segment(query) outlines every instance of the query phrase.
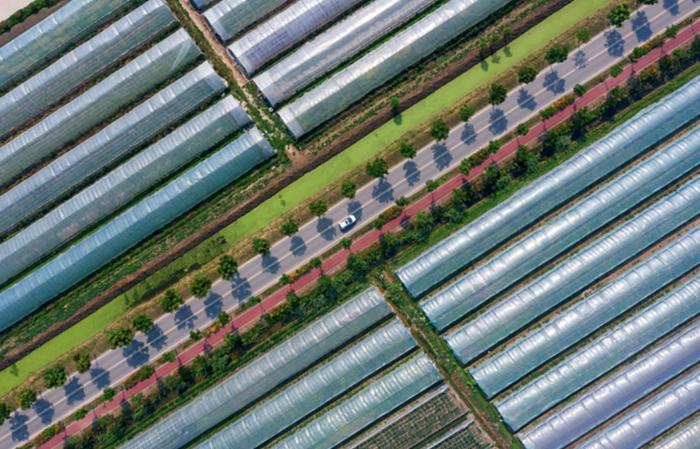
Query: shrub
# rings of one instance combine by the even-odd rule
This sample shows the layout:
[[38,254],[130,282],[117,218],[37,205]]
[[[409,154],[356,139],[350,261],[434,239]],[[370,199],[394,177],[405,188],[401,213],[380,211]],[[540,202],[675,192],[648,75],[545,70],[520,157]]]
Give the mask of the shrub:
[[355,197],[356,191],[356,185],[353,181],[349,180],[347,180],[342,183],[341,188],[341,194],[345,197],[349,199],[353,199]]
[[528,125],[524,123],[520,123],[516,128],[516,134],[522,136],[526,135],[529,131],[529,129]]
[[537,76],[538,72],[535,68],[527,66],[522,66],[519,70],[518,77],[520,84],[528,84],[535,80]]
[[253,238],[252,244],[255,252],[260,254],[263,255],[269,253],[270,249],[270,244],[268,240],[261,238],[256,238]]
[[576,84],[573,90],[576,96],[580,97],[584,95],[585,94],[587,90],[586,87],[580,84]]
[[167,313],[173,312],[179,308],[183,303],[183,299],[178,293],[171,289],[167,289],[160,303],[162,310]]
[[229,255],[222,255],[218,261],[217,271],[220,276],[224,279],[230,279],[238,274],[238,267],[237,263],[233,257]]
[[67,379],[67,374],[64,365],[56,365],[44,371],[43,375],[44,385],[48,388],[53,388],[58,387],[64,385]]
[[410,203],[408,198],[407,198],[403,196],[398,198],[397,198],[395,202],[398,207],[400,208],[404,208],[405,207]]
[[585,43],[589,41],[591,36],[590,37],[590,32],[586,29],[585,28],[581,28],[576,31],[575,35],[577,40],[581,43]]
[[494,140],[489,141],[487,149],[490,154],[495,154],[500,149],[502,145],[500,141],[501,140],[496,139]]
[[464,122],[468,122],[473,116],[476,112],[475,108],[469,105],[465,104],[460,107],[459,112],[460,119]]
[[631,61],[635,62],[647,54],[648,54],[649,50],[647,48],[643,47],[638,47],[634,48],[630,56]]
[[432,192],[437,189],[440,185],[440,184],[438,181],[434,180],[427,180],[426,183],[426,187],[428,191],[428,192]]
[[218,323],[222,326],[226,326],[230,321],[230,315],[225,312],[221,311],[223,312],[220,312],[217,318]]
[[288,219],[283,222],[280,229],[283,234],[287,236],[291,236],[297,232],[298,232],[299,228],[299,227],[292,217],[289,217]]
[[341,246],[345,249],[350,249],[350,248],[352,245],[352,240],[348,238],[343,238],[341,241]]
[[0,425],[2,425],[6,419],[8,419],[12,412],[12,408],[7,404],[3,402],[0,402]]
[[132,325],[134,329],[141,332],[146,333],[154,326],[153,320],[144,314],[139,314],[132,320]]
[[89,411],[85,408],[83,407],[79,409],[74,413],[74,419],[76,420],[80,420],[86,416],[88,412]]
[[431,135],[435,140],[440,141],[446,140],[449,135],[449,126],[441,119],[437,119],[439,120],[434,121],[431,127]]
[[317,257],[313,257],[309,262],[309,264],[313,269],[321,267],[322,263],[321,259]]
[[121,326],[107,332],[108,341],[113,350],[121,347],[125,347],[130,345],[134,337],[134,333],[131,329]]
[[191,283],[189,289],[192,295],[198,298],[202,298],[206,297],[209,290],[211,288],[212,282],[206,277],[199,275],[194,278]]
[[468,158],[465,158],[460,162],[459,167],[460,172],[465,176],[468,176],[472,168],[471,164]]
[[191,340],[196,341],[200,340],[202,337],[202,333],[199,329],[195,329],[190,331],[189,335],[191,339]]
[[403,141],[402,141],[399,146],[399,150],[401,155],[406,158],[408,159],[412,159],[416,156],[417,152],[416,148],[411,144],[407,142]]
[[367,164],[366,169],[367,174],[373,177],[378,178],[383,178],[388,172],[388,163],[382,158],[377,158]]
[[314,201],[309,205],[309,209],[312,214],[318,217],[322,216],[326,213],[328,208],[327,203],[323,200],[319,199],[319,200]]
[[85,353],[76,353],[73,357],[74,362],[77,370],[81,373],[87,372],[90,368],[91,362],[89,354]]
[[116,394],[116,392],[113,388],[109,387],[108,387],[103,390],[103,395],[102,397],[105,402],[112,400]]
[[568,56],[569,50],[568,46],[556,44],[547,50],[545,56],[546,61],[551,65],[558,63],[564,62]]
[[616,77],[623,73],[623,69],[619,65],[615,65],[610,71],[610,75],[613,77]]
[[17,399],[18,403],[23,410],[28,410],[37,399],[37,395],[35,391],[29,388],[26,388],[21,390],[18,394]]

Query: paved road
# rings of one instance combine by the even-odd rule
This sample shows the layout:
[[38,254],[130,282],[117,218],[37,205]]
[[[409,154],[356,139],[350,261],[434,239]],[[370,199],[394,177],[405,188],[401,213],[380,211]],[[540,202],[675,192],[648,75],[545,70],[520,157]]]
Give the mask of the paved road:
[[209,326],[222,310],[230,311],[252,295],[259,294],[277,282],[281,274],[291,271],[326,251],[343,237],[334,224],[350,212],[359,219],[358,228],[373,220],[399,197],[411,195],[421,189],[427,180],[436,178],[458,165],[461,160],[484,146],[491,140],[508,132],[572,89],[574,85],[591,79],[617,62],[642,42],[665,30],[668,25],[682,20],[700,7],[699,0],[665,0],[659,4],[642,8],[623,28],[605,31],[572,53],[568,60],[544,72],[530,85],[511,91],[504,105],[479,111],[468,124],[455,127],[446,142],[430,144],[420,150],[416,158],[393,167],[385,180],[373,182],[359,189],[354,200],[344,200],[330,208],[325,217],[305,224],[294,237],[284,239],[273,246],[269,255],[252,259],[239,267],[240,275],[232,280],[220,280],[215,283],[209,296],[203,300],[191,298],[178,312],[162,316],[148,335],[139,334],[131,347],[104,353],[96,360],[88,373],[72,375],[66,387],[45,391],[31,410],[15,413],[0,429],[0,449],[11,449],[34,437],[48,425],[71,415],[84,404],[99,396],[105,387],[118,384],[141,366],[154,360],[188,338],[190,330]]

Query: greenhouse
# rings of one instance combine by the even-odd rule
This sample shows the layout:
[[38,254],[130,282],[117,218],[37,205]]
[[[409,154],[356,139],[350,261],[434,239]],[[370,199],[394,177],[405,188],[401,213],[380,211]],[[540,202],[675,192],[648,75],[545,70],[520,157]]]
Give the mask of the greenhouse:
[[251,449],[261,445],[318,408],[394,361],[415,347],[415,343],[405,327],[397,318],[386,324],[360,340],[331,360],[309,372],[302,377],[267,400],[259,404],[225,427],[197,447],[212,449],[228,449],[234,447]]
[[[644,350],[650,344],[678,327],[700,313],[700,303],[697,290],[698,284],[696,280],[673,291],[575,352],[537,378],[516,391],[496,404],[504,419],[513,430],[519,430],[529,422],[615,367]],[[696,238],[700,238],[700,231],[695,230]]]
[[321,125],[375,89],[418,62],[507,4],[511,0],[450,0],[438,9],[409,27],[308,92],[298,99],[279,110],[279,114],[291,132],[298,138]]
[[216,0],[191,0],[192,4],[194,5],[196,9],[200,11],[206,8],[214,2]]
[[508,349],[498,352],[472,371],[473,376],[486,395],[490,399],[553,357],[576,344],[589,335],[635,306],[700,264],[700,242],[689,238],[682,238],[637,264],[596,292],[555,317],[545,325],[532,331]]
[[349,60],[383,36],[405,23],[432,4],[433,0],[377,0],[361,8],[314,38],[262,73],[253,80],[271,104],[278,105],[338,66]]
[[70,248],[0,293],[0,331],[7,328],[103,266],[154,232],[166,225],[242,175],[274,155],[274,151],[258,130],[253,128],[236,140],[217,151],[158,190],[146,197]]
[[290,1],[288,0],[222,0],[204,13],[203,16],[206,20],[218,38],[225,43],[233,38],[251,25],[267,15],[274,10]]
[[627,413],[620,421],[600,432],[590,439],[577,447],[580,449],[633,448],[639,448],[700,409],[700,370],[696,369],[665,389],[642,406]]
[[45,64],[86,36],[98,29],[132,4],[132,0],[71,0],[65,5],[0,48],[0,91],[5,90],[13,84],[30,75],[32,71]]
[[605,274],[624,263],[640,251],[677,229],[695,216],[700,208],[700,179],[697,179],[630,219],[545,273],[497,304],[491,307],[477,318],[454,331],[447,338],[449,344],[463,363],[473,360],[507,337],[558,305]]
[[527,449],[561,449],[588,432],[594,429],[624,409],[656,389],[700,360],[700,324],[696,324],[686,331],[634,363],[586,394],[577,398],[557,413],[532,429],[520,435]]
[[238,102],[230,97],[226,97],[155,143],[30,225],[0,245],[0,285],[39,260],[142,194],[223,141],[251,121]]
[[69,145],[135,101],[139,100],[165,82],[173,77],[201,56],[197,47],[185,30],[181,29],[142,54],[64,106],[58,109],[4,145],[0,147],[0,186],[21,175],[24,171]]
[[0,98],[0,139],[4,138],[32,119],[40,116],[71,93],[85,84],[123,57],[131,53],[175,23],[175,18],[162,0],[150,0],[91,39],[65,55],[57,61]]
[[[424,353],[420,352],[408,361],[370,384],[358,392],[271,447],[271,449],[327,449],[337,447],[346,440],[428,389],[442,381],[442,377],[428,357]],[[201,445],[202,449],[208,446]]]
[[0,217],[0,232],[5,232],[15,227],[24,220],[50,205],[95,174],[128,155],[152,138],[195,111],[201,106],[223,92],[227,84],[215,72],[207,61],[186,74],[46,166],[7,192],[0,196],[0,207],[4,212]]
[[256,27],[232,43],[228,48],[231,53],[250,75],[294,45],[306,39],[313,33],[363,1],[364,0],[300,0]]
[[496,254],[489,261],[469,272],[428,300],[422,307],[431,321],[438,329],[442,330],[557,256],[575,245],[627,211],[649,198],[700,164],[700,127],[688,136],[664,148],[648,159],[594,191],[590,196],[575,204],[510,247]]
[[[508,239],[526,228],[559,205],[564,204],[584,190],[615,171],[682,126],[700,115],[700,77],[696,77],[675,92],[641,111],[605,137],[578,153],[569,160],[520,190],[498,206],[433,247],[395,272],[412,296],[418,297]],[[664,122],[663,128],[657,125]]]
[[224,381],[208,390],[128,442],[122,447],[132,449],[175,449],[185,446],[197,437],[260,398],[286,380],[303,371],[390,315],[390,309],[379,292],[373,286],[322,317],[301,331],[241,369]]
[[652,446],[653,449],[698,449],[697,445],[700,440],[700,415],[686,423],[679,429]]

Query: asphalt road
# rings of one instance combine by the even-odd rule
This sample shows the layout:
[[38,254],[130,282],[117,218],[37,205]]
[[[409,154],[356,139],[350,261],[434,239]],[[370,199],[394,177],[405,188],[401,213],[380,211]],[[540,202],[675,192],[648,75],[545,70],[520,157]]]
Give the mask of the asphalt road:
[[605,31],[571,53],[568,60],[541,73],[533,83],[510,92],[505,103],[495,108],[486,108],[478,112],[471,120],[452,129],[446,142],[428,144],[420,150],[415,158],[392,167],[385,179],[373,182],[359,189],[354,200],[344,200],[332,206],[323,218],[306,223],[295,236],[281,240],[272,247],[269,255],[252,259],[239,267],[240,275],[234,279],[215,282],[209,295],[203,300],[191,298],[175,313],[162,316],[148,335],[139,334],[130,347],[106,352],[96,359],[89,373],[71,375],[66,386],[44,392],[30,410],[14,413],[0,428],[0,449],[9,449],[22,444],[42,431],[46,426],[72,415],[77,410],[100,395],[107,386],[119,384],[137,369],[177,346],[188,338],[190,330],[205,328],[213,322],[221,311],[232,311],[243,301],[262,292],[277,282],[282,274],[291,272],[327,250],[344,237],[335,224],[350,213],[358,218],[357,229],[370,222],[402,196],[409,196],[420,190],[427,180],[434,179],[457,166],[461,160],[483,147],[491,140],[505,134],[572,89],[574,85],[590,80],[622,59],[635,47],[661,32],[670,24],[681,21],[700,7],[700,0],[662,0],[659,4],[644,7],[622,28]]

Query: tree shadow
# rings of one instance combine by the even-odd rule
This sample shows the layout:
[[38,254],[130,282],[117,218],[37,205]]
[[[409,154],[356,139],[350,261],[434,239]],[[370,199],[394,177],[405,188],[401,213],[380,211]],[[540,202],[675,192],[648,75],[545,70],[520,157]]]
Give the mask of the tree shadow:
[[9,419],[10,429],[12,436],[13,441],[24,441],[28,439],[29,435],[28,428],[26,424],[29,420],[26,414],[19,413],[14,413]]
[[240,301],[242,301],[253,295],[252,294],[252,289],[250,284],[247,279],[237,276],[232,280],[231,293],[232,297]]
[[317,222],[317,232],[326,240],[332,240],[336,234],[336,230],[334,226],[333,221],[326,217],[319,218]]
[[633,30],[638,41],[641,42],[648,40],[652,36],[652,32],[649,21],[645,12],[640,10],[631,20]]
[[148,344],[158,350],[162,349],[167,343],[167,337],[162,331],[159,325],[156,324],[150,328],[146,334]]
[[444,143],[438,143],[433,145],[432,150],[434,163],[439,170],[441,170],[449,166],[453,158],[449,151],[447,147]]
[[306,251],[306,245],[304,240],[300,236],[296,235],[291,237],[290,242],[290,247],[289,251],[295,256],[298,257],[304,255]]
[[505,115],[503,110],[499,108],[493,108],[490,113],[490,123],[489,128],[492,134],[497,135],[502,133],[506,131],[508,125],[508,121]]
[[97,388],[101,390],[109,386],[111,382],[110,373],[104,369],[100,367],[94,367],[96,368],[91,368],[89,372],[92,382]]
[[421,174],[420,170],[418,168],[417,164],[413,161],[408,161],[403,164],[404,176],[409,186],[412,186],[420,182]]
[[472,144],[476,142],[477,134],[475,128],[471,123],[465,124],[461,135],[461,139],[464,143],[468,145]]
[[558,72],[553,70],[547,73],[544,78],[544,87],[551,92],[555,94],[562,94],[565,90],[565,80],[559,77]]
[[667,10],[670,14],[675,16],[675,15],[679,14],[679,7],[678,0],[663,0],[663,8]]
[[360,221],[363,216],[363,209],[362,205],[359,201],[355,200],[348,202],[347,207],[347,211],[348,215],[353,215],[356,217],[357,221]]
[[620,32],[616,30],[610,30],[605,32],[606,42],[605,46],[609,55],[615,57],[621,57],[624,53],[624,39]]
[[393,194],[393,189],[390,183],[386,179],[382,178],[374,187],[372,193],[373,198],[377,201],[381,203],[386,203],[395,201]]
[[262,255],[262,265],[263,271],[275,274],[281,269],[280,264],[278,259],[274,256],[269,253],[265,253],[267,254]]
[[84,389],[82,385],[77,377],[72,377],[64,386],[64,393],[66,397],[67,403],[70,405],[76,402],[82,402],[85,398],[85,393]]
[[581,50],[578,50],[574,55],[573,61],[576,69],[582,69],[586,67],[587,65],[587,55],[585,51]]
[[130,367],[139,367],[149,362],[150,357],[148,353],[146,345],[142,342],[138,340],[134,340],[131,345],[127,346],[122,350],[122,354]]
[[537,103],[534,97],[525,89],[521,88],[518,93],[517,102],[520,108],[530,110],[535,110],[537,106]]
[[219,315],[223,308],[223,298],[219,295],[214,293],[210,293],[205,299],[203,303],[205,307],[205,312],[206,316],[210,318],[214,318]]
[[32,406],[32,407],[39,418],[44,425],[50,425],[53,419],[55,412],[53,404],[45,399],[41,398],[36,400]]
[[194,316],[190,305],[185,304],[176,311],[174,315],[174,320],[178,328],[179,329],[186,328],[190,328],[190,329],[194,327]]

